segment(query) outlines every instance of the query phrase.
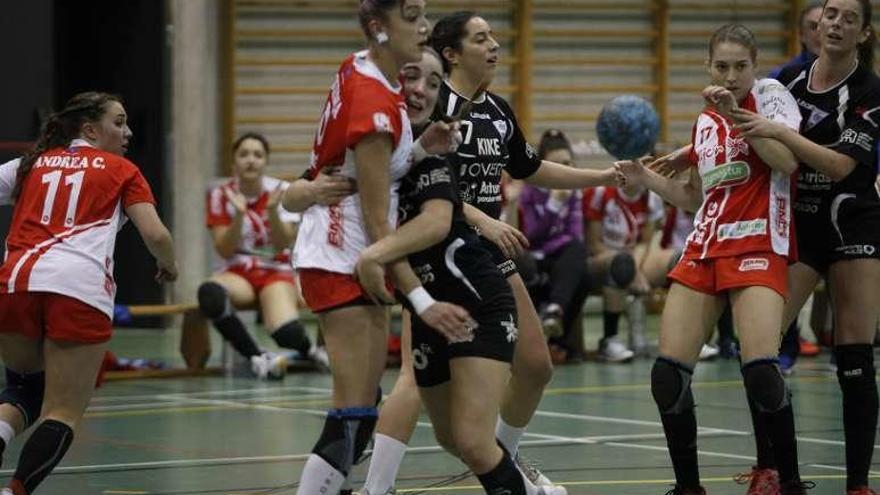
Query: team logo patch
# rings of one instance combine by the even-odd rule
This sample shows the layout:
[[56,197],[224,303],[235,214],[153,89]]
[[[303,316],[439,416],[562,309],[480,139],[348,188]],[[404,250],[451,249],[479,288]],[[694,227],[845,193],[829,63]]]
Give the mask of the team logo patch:
[[377,112],[373,114],[373,120],[374,126],[377,132],[383,132],[392,133],[393,129],[390,118],[387,114],[381,112]]
[[502,138],[503,138],[507,135],[508,125],[507,127],[507,122],[502,120],[496,120],[492,122],[494,126],[499,133]]
[[769,268],[769,260],[765,258],[746,258],[741,261],[739,266],[738,271],[742,272],[755,271],[767,271]]
[[413,365],[415,369],[421,370],[425,370],[429,364],[429,360],[428,355],[434,352],[432,348],[427,344],[420,344],[419,348],[413,350]]
[[518,337],[518,330],[516,326],[516,323],[511,313],[508,320],[500,322],[501,326],[505,329],[507,342],[516,342]]

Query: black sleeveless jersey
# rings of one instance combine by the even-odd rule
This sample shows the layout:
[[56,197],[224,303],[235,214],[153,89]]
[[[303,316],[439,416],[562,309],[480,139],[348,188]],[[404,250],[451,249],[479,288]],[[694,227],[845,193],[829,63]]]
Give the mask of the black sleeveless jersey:
[[880,206],[874,184],[877,174],[877,148],[880,133],[880,79],[869,70],[857,66],[841,83],[820,93],[809,89],[815,61],[784,68],[777,80],[786,85],[798,102],[802,116],[800,133],[815,143],[822,145],[853,158],[857,163],[855,169],[843,180],[834,183],[824,174],[802,163],[798,171],[796,212],[808,214],[819,213],[827,208],[840,194],[851,195]]
[[[502,169],[515,179],[523,179],[535,173],[541,162],[536,152],[526,141],[509,104],[499,96],[488,91],[474,102],[467,115],[461,115],[461,129],[463,141],[456,152],[447,157],[457,174],[460,197],[464,202],[476,207],[493,218],[499,219],[502,209],[501,176]],[[447,81],[443,81],[435,110],[449,116],[457,115],[461,106],[468,98],[458,94]]]
[[483,246],[474,230],[466,223],[462,209],[462,203],[457,194],[457,180],[447,160],[439,157],[428,157],[412,167],[401,182],[399,190],[399,224],[403,225],[419,214],[424,203],[433,199],[449,200],[453,205],[452,224],[448,235],[443,241],[422,251],[408,255],[408,261],[426,289],[436,299],[459,304],[471,311],[493,301],[500,296],[509,295],[509,288],[489,253]]

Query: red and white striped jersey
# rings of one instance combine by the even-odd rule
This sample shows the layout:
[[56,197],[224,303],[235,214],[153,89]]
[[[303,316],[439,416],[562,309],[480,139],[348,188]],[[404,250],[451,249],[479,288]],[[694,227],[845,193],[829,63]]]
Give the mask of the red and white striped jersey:
[[[279,179],[265,176],[262,179],[262,191],[257,197],[247,197],[247,210],[242,221],[241,243],[233,256],[223,260],[225,267],[239,266],[247,269],[254,268],[264,268],[290,271],[290,247],[277,251],[271,241],[271,227],[267,205],[270,194],[278,188],[286,189],[290,183]],[[223,189],[239,192],[238,180],[234,179],[212,189],[208,193],[206,213],[206,223],[209,228],[230,225],[236,213],[235,207],[228,199]],[[300,214],[286,211],[279,203],[277,207],[281,221],[295,223],[300,221]]]
[[649,222],[658,222],[663,218],[664,214],[662,199],[655,193],[646,191],[634,197],[627,196],[620,188],[601,186],[584,190],[583,203],[583,210],[584,218],[593,221],[601,222],[602,228],[602,244],[612,249],[631,249],[640,241],[639,237],[644,226]]
[[[11,226],[6,241],[6,258],[0,269],[0,293],[27,292],[48,292],[61,294],[78,299],[112,317],[116,284],[113,277],[115,236],[127,219],[123,209],[138,203],[155,203],[151,190],[137,166],[121,156],[99,150],[82,140],[74,140],[69,147],[49,150],[39,157],[25,180],[14,210]],[[17,161],[0,166],[0,201],[9,205],[18,165]]]
[[[393,150],[390,162],[391,187],[388,220],[391,225],[396,225],[397,219],[399,181],[409,170],[413,138],[400,84],[387,80],[375,64],[369,59],[365,50],[350,56],[342,63],[330,91],[314,142],[310,167],[305,175],[311,180],[327,168],[339,168],[343,175],[356,179],[354,148],[365,136],[375,133],[387,133],[393,138]],[[371,243],[364,228],[359,193],[347,197],[335,206],[314,205],[305,211],[294,248],[293,263],[296,268],[315,268],[338,273],[352,274],[359,253]]]
[[[733,127],[733,123],[711,109],[706,107],[698,118],[693,128],[691,162],[698,169],[702,182],[704,200],[695,217],[694,230],[688,237],[683,259],[698,259],[733,256],[751,252],[771,252],[791,258],[795,253],[792,232],[792,183],[790,175],[774,170],[767,166],[744,138]],[[795,130],[799,129],[801,117],[797,102],[785,87],[774,79],[761,79],[756,82],[741,107],[760,114]]]

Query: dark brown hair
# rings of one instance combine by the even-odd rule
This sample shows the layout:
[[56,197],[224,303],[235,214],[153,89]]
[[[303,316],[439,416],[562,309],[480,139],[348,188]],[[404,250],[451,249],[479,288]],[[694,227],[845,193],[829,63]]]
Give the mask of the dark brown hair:
[[548,154],[554,151],[561,149],[566,150],[573,155],[573,151],[569,140],[565,134],[560,130],[556,129],[549,129],[542,134],[538,149],[538,154],[541,159],[545,159]]
[[87,122],[99,122],[106,112],[108,105],[112,102],[124,103],[120,96],[102,92],[82,92],[69,99],[62,110],[51,115],[42,127],[40,135],[33,147],[21,159],[12,196],[15,200],[19,197],[24,181],[38,158],[47,151],[54,148],[68,146],[72,140],[80,136],[82,126]]
[[373,37],[369,29],[369,22],[374,19],[387,20],[387,14],[395,7],[399,7],[402,9],[405,0],[360,0],[358,16],[361,27],[365,35],[368,39],[372,39]]
[[270,153],[270,146],[268,141],[266,137],[260,133],[252,132],[247,132],[238,137],[232,144],[232,148],[233,154],[237,151],[244,141],[248,139],[258,140],[262,145],[264,149],[266,156],[268,157]]
[[428,43],[440,56],[444,72],[448,74],[452,68],[443,53],[445,48],[450,48],[459,53],[462,49],[462,41],[466,35],[466,25],[472,18],[477,17],[477,13],[473,11],[457,11],[442,18],[435,24],[431,33],[428,39]]
[[715,31],[709,42],[709,59],[712,60],[715,48],[718,44],[726,42],[734,43],[742,46],[748,49],[753,63],[757,60],[757,43],[753,32],[746,27],[740,24],[726,24]]

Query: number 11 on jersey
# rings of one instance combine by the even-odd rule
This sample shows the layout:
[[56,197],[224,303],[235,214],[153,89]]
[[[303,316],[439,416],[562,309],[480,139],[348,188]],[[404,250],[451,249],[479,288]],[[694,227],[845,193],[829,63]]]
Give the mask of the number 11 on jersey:
[[[44,202],[41,218],[41,223],[46,225],[50,224],[53,207],[58,191],[60,180],[62,175],[62,171],[58,170],[42,175],[42,183],[49,184]],[[73,174],[66,176],[64,181],[65,185],[71,186],[71,190],[68,201],[64,222],[64,227],[71,227],[74,223],[76,210],[85,171],[80,171]]]

